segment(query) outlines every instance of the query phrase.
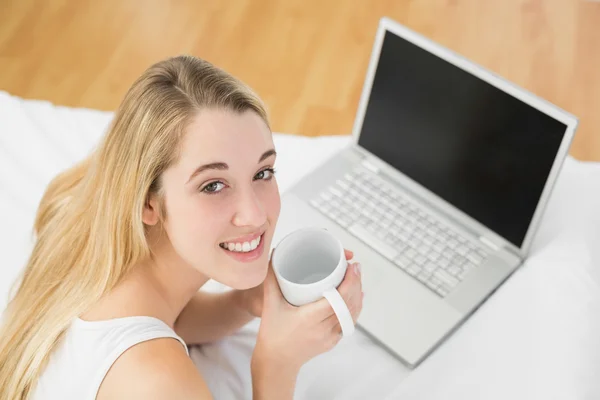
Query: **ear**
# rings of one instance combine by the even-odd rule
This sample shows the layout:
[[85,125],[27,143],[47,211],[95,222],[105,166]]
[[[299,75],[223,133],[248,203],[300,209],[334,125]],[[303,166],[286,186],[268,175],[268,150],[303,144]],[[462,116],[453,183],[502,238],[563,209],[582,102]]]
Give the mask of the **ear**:
[[146,202],[143,209],[142,215],[142,219],[143,223],[147,225],[152,226],[156,225],[159,221],[159,203],[155,196],[151,196]]

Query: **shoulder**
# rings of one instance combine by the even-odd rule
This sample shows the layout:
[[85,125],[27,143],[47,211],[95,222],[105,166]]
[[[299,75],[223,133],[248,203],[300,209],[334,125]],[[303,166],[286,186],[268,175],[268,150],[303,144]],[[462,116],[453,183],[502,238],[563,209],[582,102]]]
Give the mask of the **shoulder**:
[[106,375],[98,391],[97,400],[114,399],[148,398],[157,399],[213,399],[204,380],[191,360],[180,342],[171,338],[160,338],[139,343],[125,351],[115,362]]

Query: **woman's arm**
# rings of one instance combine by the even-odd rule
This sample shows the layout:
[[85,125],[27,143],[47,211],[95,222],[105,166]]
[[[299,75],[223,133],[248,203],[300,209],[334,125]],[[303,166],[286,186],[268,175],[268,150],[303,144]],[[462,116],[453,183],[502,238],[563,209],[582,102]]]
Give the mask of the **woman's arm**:
[[293,398],[297,376],[299,372],[299,368],[292,365],[285,360],[277,355],[274,357],[268,357],[268,353],[263,351],[259,342],[257,343],[251,361],[252,391],[254,400],[292,400]]
[[200,291],[190,300],[177,319],[174,327],[176,332],[188,345],[201,344],[218,340],[233,333],[254,318],[243,305],[242,298],[242,292],[235,290],[231,290],[223,293],[211,293]]
[[115,362],[111,367],[103,380],[95,398],[99,400],[161,399],[168,400],[175,399],[188,400],[209,400],[213,398],[205,381],[181,344],[176,340],[169,338],[159,338],[139,343],[125,351]]

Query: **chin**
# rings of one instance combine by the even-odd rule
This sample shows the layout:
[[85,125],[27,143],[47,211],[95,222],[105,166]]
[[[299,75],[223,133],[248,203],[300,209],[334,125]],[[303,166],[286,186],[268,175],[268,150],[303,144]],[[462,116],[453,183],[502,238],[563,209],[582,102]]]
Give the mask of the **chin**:
[[236,266],[226,266],[230,273],[224,276],[214,277],[215,280],[217,280],[223,284],[237,290],[241,290],[250,289],[263,283],[266,277],[268,269],[268,263],[257,260],[257,265],[251,267],[245,270]]
[[[270,244],[272,237],[272,233],[266,232],[263,238],[264,247],[262,255],[253,261],[245,263],[234,260],[225,255],[221,269],[223,272],[227,271],[225,276],[221,276],[222,283],[234,289],[241,290],[249,289],[261,285],[266,278],[269,266],[270,253],[265,249],[270,249]],[[223,251],[221,248],[219,252]]]
[[258,286],[263,283],[266,277],[268,265],[264,266],[266,267],[256,272],[248,273],[242,275],[238,277],[238,284],[236,289],[243,290],[252,288]]

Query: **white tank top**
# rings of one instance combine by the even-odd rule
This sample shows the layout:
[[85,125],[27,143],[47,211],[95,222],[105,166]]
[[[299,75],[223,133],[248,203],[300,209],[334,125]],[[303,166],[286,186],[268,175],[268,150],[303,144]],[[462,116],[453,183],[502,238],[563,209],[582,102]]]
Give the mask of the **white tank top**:
[[165,323],[157,318],[144,316],[135,316],[101,321],[86,321],[76,318],[68,329],[50,357],[48,364],[39,379],[32,393],[31,399],[36,400],[65,399],[95,400],[99,387],[112,364],[129,348],[144,341],[160,338],[173,338],[180,341],[189,355],[188,349],[184,341]]

